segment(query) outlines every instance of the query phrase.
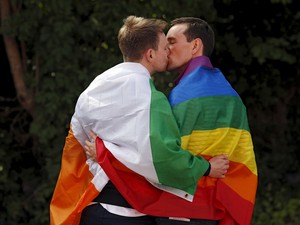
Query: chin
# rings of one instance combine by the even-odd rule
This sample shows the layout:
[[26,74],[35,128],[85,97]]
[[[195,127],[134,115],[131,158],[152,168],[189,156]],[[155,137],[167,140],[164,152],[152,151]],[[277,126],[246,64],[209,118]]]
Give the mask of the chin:
[[167,71],[167,67],[165,67],[163,68],[158,72],[166,72]]
[[166,69],[167,71],[171,71],[170,72],[175,70],[176,69],[168,65]]

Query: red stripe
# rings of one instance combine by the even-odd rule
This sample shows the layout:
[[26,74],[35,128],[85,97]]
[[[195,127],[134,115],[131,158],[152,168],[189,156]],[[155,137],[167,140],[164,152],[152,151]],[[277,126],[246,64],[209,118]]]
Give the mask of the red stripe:
[[[236,194],[247,201],[251,202],[253,206],[255,202],[256,191],[257,185],[257,175],[252,172],[248,167],[243,164],[239,162],[236,162],[230,161],[230,163],[228,171],[225,178],[220,180],[225,184],[233,191],[237,193]],[[201,179],[200,181],[200,185],[202,186],[204,185],[208,185],[209,180],[207,179],[205,180]],[[208,160],[212,157],[211,156],[207,156],[201,155],[203,157]]]
[[[236,224],[241,224],[250,225],[252,217],[254,206],[251,202],[246,200],[242,198],[235,192],[225,183],[221,180],[219,180],[218,184],[216,187],[216,198],[222,205],[226,210],[227,214],[226,219],[232,220],[232,219],[238,223]],[[226,224],[228,223],[223,223],[219,225]]]

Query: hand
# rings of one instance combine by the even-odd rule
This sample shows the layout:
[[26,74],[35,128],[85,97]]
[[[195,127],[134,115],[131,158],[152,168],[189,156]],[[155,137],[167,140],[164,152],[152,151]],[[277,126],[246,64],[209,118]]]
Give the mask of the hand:
[[225,178],[225,174],[226,174],[229,167],[229,163],[228,156],[226,155],[219,155],[210,159],[209,161],[211,165],[211,169],[209,175],[210,177],[219,178]]
[[90,141],[91,140],[86,140],[85,143],[84,149],[87,156],[94,161],[97,162],[96,147],[95,140],[97,136],[93,131],[90,131],[90,136],[92,140]]

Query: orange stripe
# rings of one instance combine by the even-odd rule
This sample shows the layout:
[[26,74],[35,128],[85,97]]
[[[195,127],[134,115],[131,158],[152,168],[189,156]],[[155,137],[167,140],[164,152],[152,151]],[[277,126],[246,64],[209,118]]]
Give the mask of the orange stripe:
[[82,197],[87,195],[86,191],[87,189],[92,190],[94,185],[90,183],[93,177],[86,163],[86,156],[82,147],[74,135],[72,128],[70,128],[65,144],[63,151],[62,161],[61,165],[61,169],[57,183],[54,192],[50,206],[50,221],[51,225],[74,224],[79,224],[81,210],[87,205],[90,200],[94,198],[97,194],[93,191],[91,192],[91,196],[86,199],[82,199]]
[[[249,201],[254,204],[255,200],[257,185],[258,182],[256,174],[252,173],[247,166],[243,165],[243,164],[231,161],[230,160],[229,168],[225,178],[221,179],[221,181],[234,191],[241,197],[246,200]],[[211,177],[202,177],[199,181],[198,185],[202,187],[215,186],[216,179]],[[203,157],[208,160],[212,157],[208,156],[203,156]]]
[[238,163],[230,161],[230,166],[225,178],[221,180],[226,184],[239,195],[243,198],[249,201],[254,204],[255,200],[256,191],[257,185],[257,176],[250,171],[245,165]]

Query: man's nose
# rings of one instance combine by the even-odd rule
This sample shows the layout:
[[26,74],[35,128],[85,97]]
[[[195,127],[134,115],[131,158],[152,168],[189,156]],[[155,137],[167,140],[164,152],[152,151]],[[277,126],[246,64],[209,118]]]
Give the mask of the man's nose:
[[167,54],[169,57],[170,54],[170,50],[168,46],[167,48]]

